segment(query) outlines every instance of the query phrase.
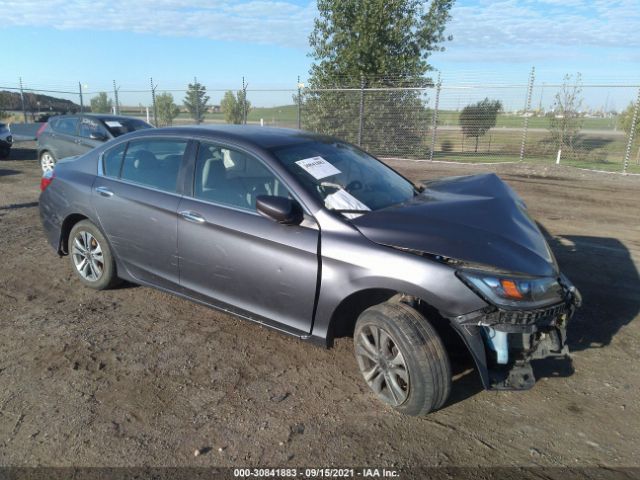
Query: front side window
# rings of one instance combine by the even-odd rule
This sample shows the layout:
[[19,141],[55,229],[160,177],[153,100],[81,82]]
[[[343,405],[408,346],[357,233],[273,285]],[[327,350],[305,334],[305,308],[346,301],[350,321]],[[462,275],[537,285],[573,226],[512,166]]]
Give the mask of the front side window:
[[76,135],[79,118],[75,117],[61,117],[52,125],[53,129],[58,133],[70,135]]
[[232,206],[252,211],[256,211],[256,198],[260,195],[270,195],[291,198],[289,191],[277,177],[258,159],[242,152],[208,143],[202,142],[199,147],[196,165],[194,184],[194,194],[195,198]]
[[[176,192],[178,175],[183,156],[187,146],[187,140],[149,139],[147,140],[138,140],[129,142],[122,164],[120,176],[121,179],[169,192]],[[105,157],[105,174],[107,168]]]
[[152,128],[149,124],[139,119],[119,117],[117,118],[105,119],[104,124],[113,137],[117,137],[121,135],[143,129]]
[[102,138],[107,139],[108,135],[106,130],[101,124],[98,120],[92,118],[84,117],[80,122],[79,133],[78,133],[80,137],[91,138],[92,134],[97,135]]
[[346,143],[336,142],[310,141],[305,143],[274,148],[270,150],[284,167],[297,178],[306,189],[324,203],[327,208],[345,213],[363,212],[380,209],[407,201],[415,196],[417,192],[413,184],[379,161],[362,151]]

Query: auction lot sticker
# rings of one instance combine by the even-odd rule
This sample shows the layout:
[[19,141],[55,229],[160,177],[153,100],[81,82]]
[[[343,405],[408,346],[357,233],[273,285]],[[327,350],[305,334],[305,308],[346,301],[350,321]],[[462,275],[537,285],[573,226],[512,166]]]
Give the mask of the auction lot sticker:
[[318,180],[327,177],[342,173],[337,168],[320,156],[316,156],[294,162]]

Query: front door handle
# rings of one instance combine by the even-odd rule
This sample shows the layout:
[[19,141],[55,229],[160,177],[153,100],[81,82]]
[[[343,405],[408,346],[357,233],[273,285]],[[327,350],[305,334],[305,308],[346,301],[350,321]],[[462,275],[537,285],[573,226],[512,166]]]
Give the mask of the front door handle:
[[114,195],[113,191],[112,191],[106,187],[101,186],[96,188],[96,192],[105,197],[111,197]]
[[200,214],[190,211],[187,210],[179,212],[179,215],[186,220],[191,222],[194,223],[200,224],[205,223],[205,219]]

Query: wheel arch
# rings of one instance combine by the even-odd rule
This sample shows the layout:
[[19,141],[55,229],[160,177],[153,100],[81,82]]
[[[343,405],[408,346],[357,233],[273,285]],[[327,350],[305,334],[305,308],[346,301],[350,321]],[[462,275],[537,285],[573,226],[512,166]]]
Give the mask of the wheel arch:
[[58,248],[58,254],[63,255],[68,255],[68,242],[70,233],[74,226],[79,222],[83,220],[90,220],[86,215],[78,213],[72,213],[74,214],[67,215],[63,221],[61,226],[59,243]]

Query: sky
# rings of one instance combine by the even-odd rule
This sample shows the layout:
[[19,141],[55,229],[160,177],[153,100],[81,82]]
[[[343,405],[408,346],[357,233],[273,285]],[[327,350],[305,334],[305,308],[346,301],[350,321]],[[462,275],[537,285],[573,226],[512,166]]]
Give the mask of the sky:
[[[54,90],[77,90],[80,81],[88,93],[112,89],[113,79],[121,89],[120,102],[126,105],[148,102],[149,94],[125,90],[147,90],[152,76],[160,91],[182,90],[195,77],[208,88],[214,104],[226,89],[240,89],[244,75],[254,105],[263,106],[291,103],[291,91],[258,91],[270,89],[296,89],[298,75],[305,82],[312,60],[308,55],[308,38],[317,9],[314,0],[193,0],[189,2],[178,0],[95,0],[88,2],[77,0],[0,0],[0,11],[7,12],[0,23],[4,57],[0,75],[0,87],[16,87],[21,76],[26,87]],[[531,67],[536,67],[532,104],[548,107],[564,75],[582,73],[585,101],[592,107],[624,108],[635,97],[640,79],[640,0],[457,0],[446,32],[454,38],[445,44],[446,51],[435,53],[428,61],[443,76],[443,103],[455,106],[481,96],[502,96],[506,105],[522,106],[526,97],[526,85]],[[176,91],[173,95],[179,100],[183,93]]]

